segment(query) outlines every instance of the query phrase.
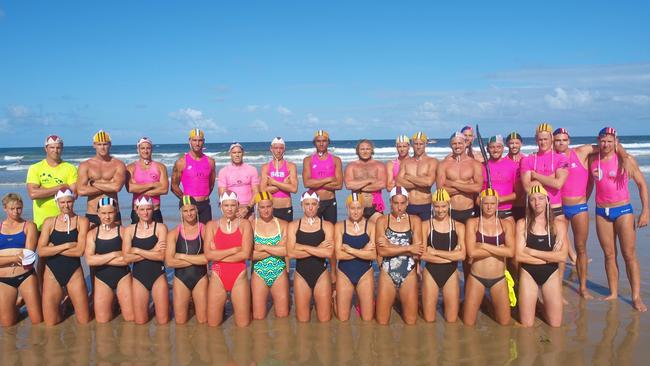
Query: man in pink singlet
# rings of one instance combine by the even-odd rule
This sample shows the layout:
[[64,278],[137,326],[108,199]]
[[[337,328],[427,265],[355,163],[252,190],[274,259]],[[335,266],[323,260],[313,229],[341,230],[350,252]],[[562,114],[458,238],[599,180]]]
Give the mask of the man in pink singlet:
[[189,134],[189,139],[190,151],[176,161],[172,170],[171,188],[172,192],[180,199],[185,195],[193,197],[197,202],[199,221],[204,224],[212,219],[212,214],[209,197],[214,188],[216,176],[215,161],[203,153],[203,148],[205,143],[204,132],[197,128],[193,128]]
[[406,135],[401,135],[397,137],[395,144],[398,156],[395,160],[390,161],[386,163],[386,178],[387,176],[386,187],[387,191],[391,190],[395,187],[401,164],[405,159],[409,158],[410,146],[410,138]]
[[521,136],[518,132],[510,132],[505,139],[505,143],[508,147],[508,153],[506,158],[512,161],[517,166],[516,177],[517,181],[515,185],[516,194],[516,198],[511,209],[514,220],[517,221],[525,217],[526,198],[526,194],[521,183],[521,160],[526,156],[521,150],[523,140]]
[[[590,154],[598,154],[599,149],[598,145],[587,144],[571,148],[569,146],[571,142],[569,132],[564,128],[557,128],[553,133],[554,148],[557,153],[565,155],[569,161],[568,169],[569,173],[567,180],[561,190],[564,215],[571,225],[576,253],[569,247],[569,254],[575,262],[580,285],[579,293],[583,297],[588,299],[592,298],[587,289],[588,260],[586,247],[589,230],[588,200],[593,188],[593,182],[587,169]],[[627,159],[627,153],[619,144],[615,151],[620,159]]]
[[138,223],[139,218],[136,212],[135,202],[144,195],[150,196],[154,204],[153,218],[154,222],[163,223],[163,217],[160,210],[160,195],[168,194],[169,184],[167,169],[164,164],[152,160],[153,145],[151,140],[146,137],[142,137],[137,144],[137,149],[140,159],[127,165],[127,172],[126,187],[127,191],[133,194],[131,217],[132,224]]
[[382,192],[385,187],[386,177],[385,178],[386,170],[384,164],[378,161],[373,159],[374,149],[374,145],[369,139],[362,139],[357,143],[356,150],[358,160],[351,162],[346,166],[344,174],[345,187],[355,193],[359,193],[362,198],[364,209],[363,216],[367,219],[370,224],[374,225],[377,218],[383,216],[384,206]]
[[329,153],[328,149],[330,142],[329,134],[323,130],[318,130],[315,134],[313,141],[316,150],[315,154],[308,156],[303,159],[303,184],[307,189],[311,189],[317,192],[320,201],[317,215],[325,220],[335,224],[337,220],[337,206],[335,193],[342,188],[343,182],[342,163],[340,158]]
[[642,208],[636,227],[641,228],[647,226],[650,217],[648,193],[648,187],[643,174],[634,158],[628,155],[625,162],[627,173],[620,167],[622,163],[616,153],[617,135],[615,128],[606,127],[599,131],[598,137],[599,153],[589,156],[589,171],[595,183],[596,193],[596,225],[598,238],[604,253],[605,261],[605,269],[611,294],[604,299],[610,300],[618,298],[618,283],[619,275],[617,261],[616,238],[618,237],[621,252],[625,262],[627,275],[631,286],[633,307],[637,310],[643,312],[648,310],[641,297],[640,272],[639,263],[636,253],[636,234],[634,216],[628,188],[629,174],[638,187]]
[[254,211],[254,207],[255,203],[253,198],[259,191],[260,179],[256,168],[243,162],[244,153],[244,149],[242,145],[235,141],[229,148],[229,152],[231,159],[231,163],[221,168],[218,174],[218,189],[220,197],[225,191],[231,191],[237,194],[239,205],[237,215],[240,218],[249,218]]
[[[487,163],[489,168],[492,187],[498,194],[498,218],[514,220],[512,217],[512,203],[516,198],[516,190],[518,165],[511,160],[503,157],[504,147],[504,142],[501,134],[490,137],[488,144],[488,149],[489,159]],[[481,165],[484,179],[482,190],[488,189],[488,176],[485,165]]]
[[295,164],[284,159],[284,154],[286,149],[284,140],[280,137],[275,137],[271,143],[270,150],[274,159],[261,167],[260,192],[268,192],[272,194],[273,216],[288,222],[293,221],[293,211],[291,199],[291,193],[296,193],[298,188],[297,169]]

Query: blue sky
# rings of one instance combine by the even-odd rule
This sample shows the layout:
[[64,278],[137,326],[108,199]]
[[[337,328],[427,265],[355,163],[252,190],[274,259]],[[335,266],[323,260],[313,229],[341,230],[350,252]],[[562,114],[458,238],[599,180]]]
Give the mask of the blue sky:
[[446,136],[466,123],[479,123],[486,134],[505,133],[515,126],[526,136],[540,120],[569,128],[573,135],[592,135],[604,124],[616,124],[622,134],[650,134],[650,2],[493,2],[384,2],[329,1],[311,5],[307,2],[117,1],[0,1],[0,147],[40,145],[46,134],[58,133],[71,145],[89,145],[92,134],[100,128],[110,131],[116,144],[131,144],[145,134],[159,143],[184,142],[189,127],[204,127],[209,142],[268,140],[280,134],[289,140],[308,140],[317,128],[329,129],[333,139],[386,138],[421,130],[434,137]]

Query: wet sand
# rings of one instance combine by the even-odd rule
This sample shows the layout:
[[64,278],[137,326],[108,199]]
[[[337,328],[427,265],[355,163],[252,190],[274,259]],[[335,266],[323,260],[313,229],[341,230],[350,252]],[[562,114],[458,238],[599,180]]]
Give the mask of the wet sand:
[[[437,323],[427,324],[420,318],[416,326],[405,326],[395,311],[388,326],[380,326],[373,322],[363,322],[352,312],[352,319],[347,324],[336,320],[323,324],[316,323],[314,314],[309,324],[298,323],[292,313],[289,318],[275,319],[271,312],[266,320],[253,322],[249,328],[236,328],[230,315],[221,327],[213,328],[197,324],[194,318],[186,325],[178,326],[174,324],[159,326],[153,321],[143,326],[126,323],[119,317],[108,324],[77,325],[72,316],[56,327],[32,326],[27,318],[16,326],[0,330],[1,365],[45,363],[54,365],[65,364],[218,364],[243,365],[260,364],[269,365],[292,364],[328,365],[333,364],[377,365],[496,364],[528,365],[569,363],[579,365],[603,364],[634,365],[647,364],[650,352],[650,313],[640,314],[631,307],[629,286],[622,259],[619,255],[621,297],[615,301],[597,300],[608,293],[602,255],[593,226],[593,203],[590,203],[591,226],[588,247],[589,256],[593,259],[589,266],[589,289],[596,299],[584,301],[577,294],[577,276],[571,266],[565,275],[564,295],[569,304],[564,309],[564,325],[558,329],[550,328],[538,318],[534,328],[521,328],[514,322],[512,326],[502,327],[485,314],[480,314],[476,327],[465,327],[462,323],[446,324],[439,311]],[[642,293],[647,304],[650,299],[650,229],[646,228],[638,232],[637,251],[641,265]],[[172,199],[165,199],[163,210],[167,223],[177,221]],[[15,190],[25,197],[24,188],[1,187],[0,194]],[[631,191],[636,214],[640,206],[634,187]],[[31,207],[26,207],[25,217],[31,217]],[[339,205],[339,217],[343,217],[343,208]]]

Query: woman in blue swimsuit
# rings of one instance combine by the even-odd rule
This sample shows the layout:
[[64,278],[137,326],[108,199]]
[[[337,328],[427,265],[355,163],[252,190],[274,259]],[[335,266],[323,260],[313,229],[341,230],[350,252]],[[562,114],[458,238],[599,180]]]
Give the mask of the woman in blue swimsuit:
[[366,321],[372,320],[374,316],[374,279],[372,267],[372,261],[376,259],[376,251],[374,241],[374,225],[368,225],[368,220],[363,216],[364,210],[361,195],[353,192],[346,201],[348,212],[348,218],[342,222],[338,222],[335,227],[335,253],[338,260],[338,270],[336,286],[336,307],[338,319],[346,322],[349,318],[353,295],[356,292],[361,318]]
[[27,311],[32,324],[42,323],[41,301],[38,287],[38,281],[34,272],[33,263],[27,265],[23,260],[25,256],[23,249],[36,250],[37,230],[35,224],[22,218],[23,202],[21,197],[13,192],[4,196],[2,200],[3,208],[6,214],[6,219],[0,223],[0,323],[4,328],[16,324],[18,314],[16,304],[19,292],[24,300],[27,307]]
[[66,188],[58,191],[55,195],[55,199],[61,214],[46,219],[43,224],[38,244],[38,255],[45,260],[45,269],[43,280],[42,301],[44,321],[46,325],[55,325],[61,321],[60,305],[64,297],[64,288],[72,303],[77,321],[82,324],[89,322],[90,318],[87,289],[81,264],[80,258],[84,253],[89,223],[87,218],[76,215],[73,209],[75,199],[72,191]]
[[376,225],[376,232],[377,254],[383,257],[379,277],[376,310],[376,317],[378,324],[387,325],[390,320],[391,311],[397,294],[399,294],[402,311],[402,317],[405,323],[411,325],[416,323],[418,308],[418,283],[415,269],[416,260],[419,260],[424,250],[421,237],[421,219],[416,215],[406,215],[406,208],[408,204],[408,193],[403,187],[397,186],[390,191],[390,198],[391,212],[378,218]]

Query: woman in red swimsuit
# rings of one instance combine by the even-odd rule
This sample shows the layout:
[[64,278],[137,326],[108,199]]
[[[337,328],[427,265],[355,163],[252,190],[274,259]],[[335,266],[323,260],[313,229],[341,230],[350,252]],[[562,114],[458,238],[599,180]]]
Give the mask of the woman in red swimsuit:
[[250,259],[252,250],[252,230],[250,221],[237,218],[237,214],[239,206],[237,194],[231,191],[224,191],[220,198],[222,217],[217,220],[210,221],[205,228],[206,243],[204,251],[207,259],[212,262],[209,273],[208,298],[208,324],[213,327],[222,324],[225,304],[229,293],[233,307],[235,324],[240,327],[247,326],[250,322],[250,304],[251,298],[249,281],[246,269],[246,260]]

